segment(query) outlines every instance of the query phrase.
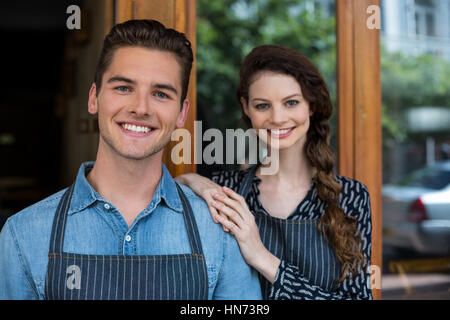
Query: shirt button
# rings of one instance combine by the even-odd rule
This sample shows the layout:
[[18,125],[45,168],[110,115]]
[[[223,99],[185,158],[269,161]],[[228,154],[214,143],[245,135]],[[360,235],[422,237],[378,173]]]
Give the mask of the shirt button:
[[110,205],[106,203],[105,202],[104,207],[107,211],[108,210],[110,209]]
[[125,240],[128,242],[132,241],[131,240],[131,236],[130,235],[126,235]]

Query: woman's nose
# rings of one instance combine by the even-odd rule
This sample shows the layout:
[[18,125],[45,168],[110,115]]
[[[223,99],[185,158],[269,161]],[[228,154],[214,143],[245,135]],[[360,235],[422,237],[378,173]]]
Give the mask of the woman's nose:
[[277,125],[285,123],[287,120],[286,114],[283,109],[278,106],[274,106],[272,109],[271,119],[270,120],[272,123]]

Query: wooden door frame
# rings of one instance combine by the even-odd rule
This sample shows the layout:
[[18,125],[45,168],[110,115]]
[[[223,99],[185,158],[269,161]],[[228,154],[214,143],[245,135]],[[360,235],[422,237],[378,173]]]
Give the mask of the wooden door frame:
[[[367,22],[370,15],[367,10],[371,5],[380,6],[379,0],[336,0],[337,59],[338,109],[338,173],[358,180],[367,186],[370,196],[372,217],[372,275],[380,279],[371,279],[372,284],[381,284],[382,256],[382,218],[381,203],[382,169],[381,107],[380,35],[380,29],[368,29]],[[381,299],[381,287],[373,289],[374,299]]]

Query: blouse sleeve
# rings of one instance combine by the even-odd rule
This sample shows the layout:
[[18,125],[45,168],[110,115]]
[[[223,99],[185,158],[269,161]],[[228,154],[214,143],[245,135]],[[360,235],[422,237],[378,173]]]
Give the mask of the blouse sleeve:
[[[345,212],[350,215],[354,215],[358,220],[358,230],[361,235],[361,242],[360,246],[365,260],[365,264],[361,269],[360,273],[353,277],[347,276],[344,281],[338,284],[336,291],[330,292],[326,291],[318,286],[311,284],[309,280],[304,277],[300,269],[296,266],[288,264],[286,261],[282,260],[278,269],[275,280],[271,288],[269,299],[285,299],[338,300],[373,300],[370,282],[370,269],[369,267],[371,259],[371,214],[369,194],[365,186],[361,184],[362,191],[359,196],[356,196],[353,201],[343,208]],[[349,209],[350,205],[353,209]]]
[[220,171],[212,173],[210,179],[221,186],[225,186],[237,192],[239,188],[241,180],[242,180],[242,175],[240,171],[224,170],[225,171]]

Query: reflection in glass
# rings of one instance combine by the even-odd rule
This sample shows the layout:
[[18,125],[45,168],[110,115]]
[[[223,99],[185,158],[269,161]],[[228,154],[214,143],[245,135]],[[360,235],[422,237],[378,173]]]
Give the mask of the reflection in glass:
[[[450,262],[450,77],[450,0],[397,0],[393,1],[381,0],[382,13],[381,54],[382,78],[383,172],[383,259],[384,263],[383,298],[388,299],[450,299],[450,278],[448,274]],[[436,278],[443,279],[427,287],[419,287],[418,283],[427,283]],[[398,280],[399,275],[403,282]]]

